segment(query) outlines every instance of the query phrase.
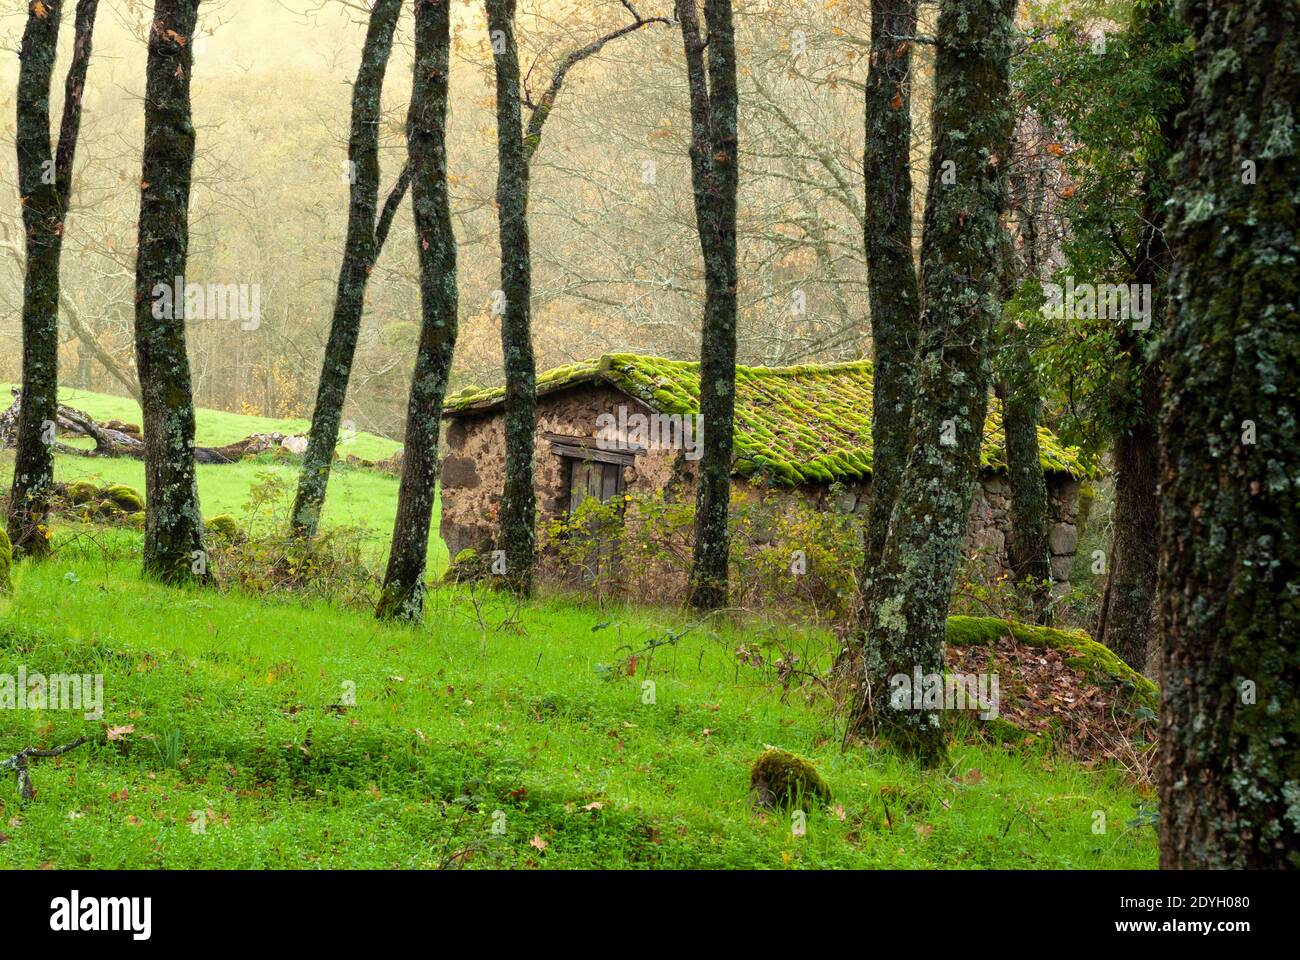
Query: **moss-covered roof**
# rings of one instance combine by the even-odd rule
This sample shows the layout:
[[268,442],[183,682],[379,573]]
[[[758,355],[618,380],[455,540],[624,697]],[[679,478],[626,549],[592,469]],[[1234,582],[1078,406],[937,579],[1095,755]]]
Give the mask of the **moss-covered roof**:
[[[735,473],[744,476],[762,474],[783,485],[865,479],[871,472],[872,363],[864,361],[774,368],[736,366]],[[699,363],[630,354],[613,354],[548,370],[537,378],[538,396],[592,383],[607,383],[659,412],[671,414],[699,413]],[[1076,448],[1063,446],[1050,430],[1038,428],[1043,469],[1083,477],[1092,474]],[[504,388],[467,388],[447,398],[444,412],[451,416],[491,411],[504,402]],[[991,402],[982,451],[982,464],[992,469],[1005,469],[1000,404]]]

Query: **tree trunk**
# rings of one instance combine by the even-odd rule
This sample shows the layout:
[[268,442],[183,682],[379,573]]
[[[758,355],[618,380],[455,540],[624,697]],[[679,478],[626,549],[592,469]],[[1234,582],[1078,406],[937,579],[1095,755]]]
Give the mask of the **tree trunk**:
[[57,415],[60,270],[61,245],[70,196],[73,167],[98,0],[79,0],[75,16],[74,49],[65,84],[65,98],[56,157],[51,156],[49,100],[62,8],[57,0],[30,6],[20,52],[21,62],[17,98],[17,163],[25,232],[26,250],[22,320],[23,352],[22,392],[26,400],[19,420],[13,479],[6,526],[16,554],[41,558],[49,553],[49,539],[45,524],[53,485],[53,448]]
[[934,138],[922,251],[923,316],[918,376],[911,431],[912,443],[900,486],[881,563],[866,662],[866,679],[858,708],[858,726],[869,722],[884,739],[930,763],[947,756],[939,713],[906,700],[891,702],[891,679],[897,675],[943,675],[948,607],[977,473],[991,378],[990,341],[998,306],[1007,162],[1013,120],[1008,79],[1015,0],[943,0],[940,6],[932,129]]
[[330,333],[322,366],[310,431],[291,519],[295,534],[311,537],[317,530],[334,455],[363,312],[366,284],[379,252],[375,226],[380,174],[378,151],[382,88],[402,0],[377,0],[372,9],[352,98],[348,169],[350,190],[348,226]]
[[1098,629],[1098,639],[1136,669],[1145,672],[1156,626],[1154,609],[1158,575],[1158,534],[1160,514],[1158,495],[1158,434],[1156,416],[1162,396],[1159,369],[1145,361],[1135,340],[1123,350],[1121,377],[1125,372],[1139,380],[1135,386],[1116,389],[1116,397],[1124,397],[1120,431],[1114,437],[1115,482],[1114,531],[1106,586]]
[[[1001,401],[1010,497],[1009,513],[1013,533],[1007,550],[1013,580],[1027,590],[1030,607],[1025,616],[1029,621],[1049,626],[1053,621],[1051,599],[1050,499],[1042,466],[1038,435],[1042,404],[1039,383],[1027,331],[1005,317],[1000,324],[997,393]],[[1036,177],[1037,183],[1031,187],[1029,172],[1016,171],[1011,174],[1011,207],[1017,214],[1016,227],[1024,260],[1024,275],[1033,280],[1039,280],[1039,219],[1044,179],[1040,172]],[[1012,233],[1008,230],[1002,295],[1004,302],[1014,297],[1021,280]]]
[[1010,494],[1010,518],[1013,535],[1007,551],[1013,580],[1027,589],[1031,606],[1027,615],[1030,622],[1048,625],[1052,623],[1051,593],[1050,502],[1042,465],[1038,437],[1041,403],[1037,379],[1028,346],[1020,335],[1003,338],[1006,379],[999,384],[998,395],[1002,401],[1006,456]]
[[[1159,525],[1158,476],[1158,414],[1163,390],[1159,365],[1148,358],[1142,334],[1127,323],[1119,332],[1119,352],[1110,414],[1116,425],[1114,448],[1115,470],[1114,532],[1106,585],[1097,633],[1098,639],[1140,672],[1155,660]],[[1142,220],[1145,225],[1134,262],[1133,281],[1151,288],[1153,306],[1168,303],[1170,255],[1166,233],[1167,205],[1171,190],[1167,171],[1170,153],[1176,148],[1178,116],[1190,95],[1189,79],[1181,83],[1181,95],[1165,106],[1159,120],[1159,150],[1152,151],[1146,165]],[[1143,7],[1135,15],[1135,30],[1161,37],[1169,33],[1175,22],[1174,4],[1168,0]],[[1152,325],[1158,324],[1165,310],[1153,310]]]
[[486,9],[496,72],[496,101],[498,156],[497,203],[501,256],[500,276],[505,311],[500,319],[505,381],[504,431],[505,447],[505,479],[498,520],[498,546],[505,551],[506,583],[518,594],[527,596],[532,590],[535,532],[535,463],[536,376],[530,317],[531,269],[527,215],[529,184],[529,165],[521,116],[519,61],[514,30],[515,0],[487,0]]
[[145,573],[168,582],[214,581],[205,552],[194,461],[195,416],[185,334],[185,274],[188,244],[188,209],[195,138],[191,115],[192,40],[199,0],[156,0],[148,43],[142,187],[136,272],[135,337],[138,376],[141,384],[146,478]]
[[1300,601],[1300,497],[1300,440],[1296,428],[1296,398],[1300,393],[1300,311],[1297,306],[1296,265],[1300,260],[1295,189],[1300,180],[1300,143],[1290,132],[1290,116],[1300,99],[1300,37],[1294,5],[1267,0],[1187,0],[1181,11],[1195,39],[1193,91],[1180,121],[1180,143],[1170,213],[1172,321],[1161,348],[1166,390],[1161,422],[1159,595],[1163,632],[1160,815],[1162,868],[1300,868]]
[[450,0],[415,0],[415,66],[407,129],[412,199],[419,255],[422,325],[408,406],[402,473],[392,544],[377,614],[382,619],[422,621],[428,541],[436,483],[440,420],[457,334],[456,246],[452,223],[447,176],[445,136],[450,58]]
[[700,35],[695,0],[678,0],[677,8],[686,54],[692,123],[690,154],[697,226],[705,269],[705,305],[701,344],[700,391],[703,432],[698,476],[693,558],[688,591],[690,605],[703,611],[726,607],[728,594],[729,507],[734,427],[737,293],[736,230],[738,175],[738,102],[734,32],[731,0],[704,0],[707,42]]
[[[871,54],[865,94],[864,221],[873,350],[872,476],[866,520],[861,581],[863,589],[862,615],[867,615],[874,605],[870,597],[873,575],[880,562],[908,451],[912,401],[916,385],[916,361],[920,330],[920,305],[912,242],[911,133],[911,38],[916,34],[917,0],[873,0],[871,15]],[[870,626],[864,622],[860,633],[869,636]]]

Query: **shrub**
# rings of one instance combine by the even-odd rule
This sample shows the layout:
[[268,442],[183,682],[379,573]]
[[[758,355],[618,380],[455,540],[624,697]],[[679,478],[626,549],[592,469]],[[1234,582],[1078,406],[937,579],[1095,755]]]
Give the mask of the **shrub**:
[[[826,621],[842,620],[854,610],[857,593],[857,571],[862,559],[860,520],[852,514],[820,510],[801,498],[779,497],[758,486],[752,496],[733,499],[730,523],[732,544],[730,577],[732,606],[762,608],[779,604],[784,613]],[[544,523],[539,540],[540,549],[557,563],[567,579],[579,582],[596,594],[621,593],[642,602],[676,603],[682,597],[691,566],[695,504],[679,503],[659,493],[625,496],[604,502],[588,497],[572,515]]]

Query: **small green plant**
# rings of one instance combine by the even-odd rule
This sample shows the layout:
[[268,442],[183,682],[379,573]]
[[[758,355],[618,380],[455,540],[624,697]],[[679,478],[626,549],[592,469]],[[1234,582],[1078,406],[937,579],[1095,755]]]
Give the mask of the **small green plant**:
[[168,769],[174,769],[178,767],[181,759],[181,733],[179,729],[173,729],[158,737],[153,743],[161,766]]

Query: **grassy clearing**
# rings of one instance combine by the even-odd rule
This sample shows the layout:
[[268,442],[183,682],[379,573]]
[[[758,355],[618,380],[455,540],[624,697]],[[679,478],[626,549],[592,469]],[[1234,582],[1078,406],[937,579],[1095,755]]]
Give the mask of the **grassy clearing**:
[[[61,743],[108,725],[134,727],[127,736],[32,765],[37,797],[23,810],[11,779],[0,786],[0,863],[21,867],[758,867],[900,867],[1153,868],[1157,857],[1153,827],[1139,824],[1141,796],[1112,768],[1084,769],[1039,747],[1011,750],[969,742],[954,745],[952,770],[923,772],[883,750],[839,751],[839,730],[826,701],[796,688],[785,695],[770,668],[741,665],[734,648],[764,649],[776,640],[815,656],[819,637],[778,628],[717,632],[698,627],[637,661],[635,676],[619,665],[628,653],[685,626],[669,613],[629,610],[604,611],[556,598],[517,609],[458,590],[434,591],[424,629],[381,626],[363,612],[166,588],[138,580],[135,563],[66,550],[55,563],[17,568],[14,597],[0,602],[0,671],[103,673],[106,705],[102,724],[72,711],[0,710],[0,752]],[[748,767],[767,744],[810,757],[835,793],[832,808],[809,810],[805,836],[795,837],[789,815],[756,815],[748,806]],[[1094,834],[1095,811],[1105,812],[1107,832]],[[356,706],[332,709],[353,688]]]
[[[301,419],[279,419],[196,408],[196,443],[203,446],[219,446],[236,441],[254,433],[278,432],[289,435],[303,433],[309,428],[309,421]],[[140,425],[143,420],[139,405],[131,398],[60,386],[59,402],[85,411],[100,422],[115,419]],[[397,442],[374,434],[358,431],[342,450],[364,459],[374,460],[386,458],[402,445]],[[8,397],[12,384],[0,384],[0,394]]]
[[[338,463],[331,473],[329,492],[321,520],[323,529],[345,526],[359,527],[377,562],[387,554],[395,517],[399,478],[381,472]],[[262,458],[231,464],[197,466],[200,501],[205,518],[226,512],[242,520],[251,487],[272,476],[288,490],[282,512],[286,513],[298,479],[298,462],[281,463]],[[213,446],[229,443],[256,432],[278,431],[293,434],[307,429],[306,420],[278,420],[200,409],[196,410],[196,436],[198,444]],[[131,459],[102,459],[60,454],[55,457],[55,478],[63,483],[86,478],[98,484],[125,483],[144,493],[144,463]],[[84,410],[101,421],[115,418],[140,423],[139,407],[132,399],[61,388],[60,401]],[[361,433],[343,449],[367,460],[388,457],[401,444],[369,434]],[[430,539],[429,570],[436,575],[445,569],[449,558],[439,535],[440,502],[436,498]],[[0,451],[0,483],[7,492],[12,478],[13,450]],[[71,443],[92,448],[94,443],[74,439]]]

